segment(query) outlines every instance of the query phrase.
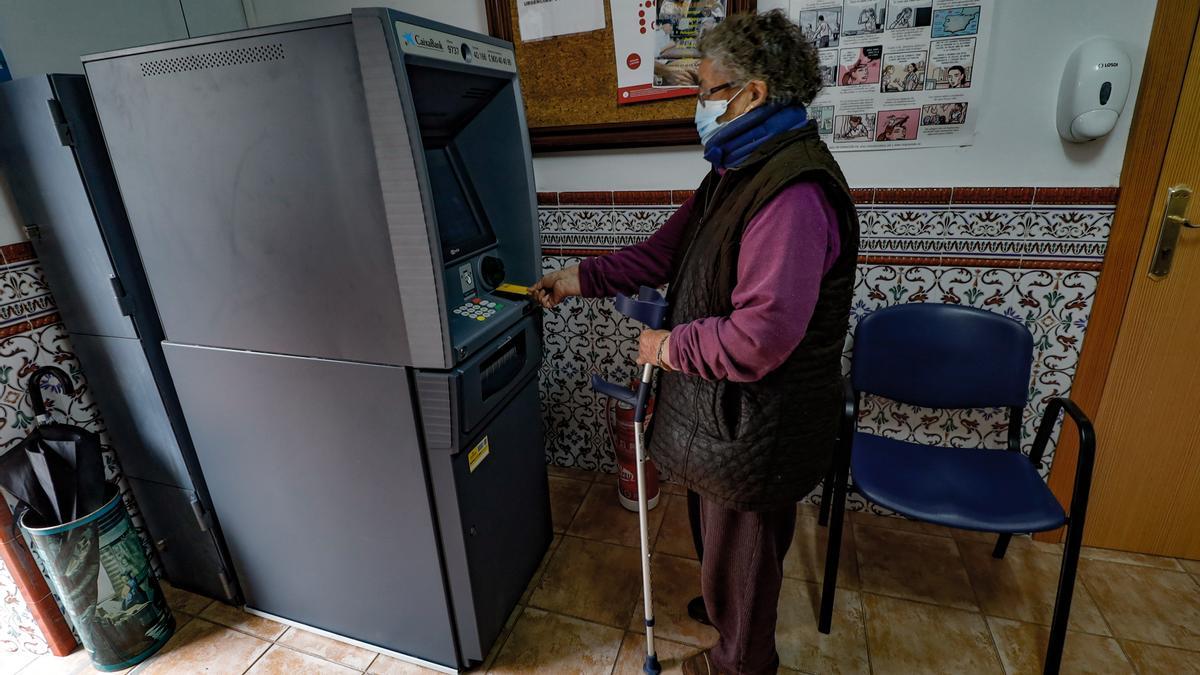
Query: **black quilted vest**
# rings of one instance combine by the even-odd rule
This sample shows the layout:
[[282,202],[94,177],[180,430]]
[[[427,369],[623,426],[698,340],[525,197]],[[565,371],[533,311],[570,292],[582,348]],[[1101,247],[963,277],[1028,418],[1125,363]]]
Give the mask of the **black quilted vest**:
[[668,293],[671,325],[731,313],[741,235],[746,225],[763,206],[787,186],[799,182],[818,182],[838,215],[841,235],[839,257],[822,281],[819,297],[805,336],[783,365],[756,382],[710,381],[677,373],[662,373],[650,438],[651,455],[665,474],[720,505],[740,511],[769,511],[799,501],[823,478],[830,464],[841,402],[841,362],[855,278],[859,233],[856,211],[842,172],[812,124],[770,139],[737,168],[707,175],[697,192]]

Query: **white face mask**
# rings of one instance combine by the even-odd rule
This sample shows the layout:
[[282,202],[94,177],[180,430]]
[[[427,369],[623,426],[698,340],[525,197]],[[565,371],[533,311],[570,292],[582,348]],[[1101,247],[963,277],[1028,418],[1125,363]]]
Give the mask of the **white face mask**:
[[717,99],[704,102],[697,100],[695,115],[695,123],[702,145],[707,145],[708,141],[722,128],[732,120],[724,122],[716,121],[727,112],[729,104],[745,89],[745,84],[740,90],[727,100]]

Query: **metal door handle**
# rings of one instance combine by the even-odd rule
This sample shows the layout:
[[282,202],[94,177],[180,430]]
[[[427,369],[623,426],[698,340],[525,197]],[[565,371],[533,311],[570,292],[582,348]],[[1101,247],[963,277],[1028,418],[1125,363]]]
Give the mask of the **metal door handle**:
[[1160,226],[1159,238],[1155,250],[1155,255],[1151,263],[1149,274],[1152,279],[1160,280],[1166,277],[1170,272],[1180,232],[1184,228],[1195,229],[1200,227],[1200,223],[1193,223],[1187,220],[1186,215],[1192,192],[1188,186],[1181,185],[1169,188],[1166,204]]

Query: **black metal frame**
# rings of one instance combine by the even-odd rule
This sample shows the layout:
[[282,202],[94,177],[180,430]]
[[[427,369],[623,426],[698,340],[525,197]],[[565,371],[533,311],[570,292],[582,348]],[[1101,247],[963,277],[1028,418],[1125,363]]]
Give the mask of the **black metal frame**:
[[[1066,398],[1052,398],[1041,421],[1028,459],[1036,466],[1040,463],[1061,413],[1065,411],[1075,423],[1079,437],[1079,454],[1074,480],[1074,490],[1067,518],[1067,532],[1043,673],[1053,675],[1059,673],[1072,601],[1095,459],[1095,434],[1092,423],[1078,405]],[[844,381],[845,402],[833,462],[825,480],[820,507],[819,523],[829,528],[818,628],[821,633],[830,634],[843,530],[846,494],[849,488],[850,460],[859,407],[859,393],[854,389],[850,379]],[[1010,422],[1007,450],[1019,452],[1022,408],[1013,406],[1010,410]],[[992,557],[1002,558],[1014,533],[1000,533]]]

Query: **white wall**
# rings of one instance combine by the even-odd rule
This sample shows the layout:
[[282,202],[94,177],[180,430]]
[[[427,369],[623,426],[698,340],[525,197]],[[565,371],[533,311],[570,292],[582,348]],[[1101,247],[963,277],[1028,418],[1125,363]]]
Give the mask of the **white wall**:
[[[993,29],[986,68],[980,79],[987,84],[983,100],[971,108],[980,110],[974,146],[894,151],[841,152],[836,155],[852,186],[887,187],[956,186],[1117,186],[1131,117],[1155,7],[1155,0],[995,0]],[[1133,59],[1135,78],[1128,103],[1115,131],[1107,138],[1081,145],[1063,143],[1055,130],[1055,110],[1062,69],[1070,52],[1084,39],[1102,34],[1120,41]],[[708,169],[698,146],[658,150],[611,151],[542,155],[534,160],[539,191],[655,189],[689,189],[695,187]],[[759,10],[785,6],[788,0],[759,0]]]
[[[80,57],[86,54],[245,28],[246,23],[241,0],[0,0],[0,42],[14,78],[51,73],[82,73]],[[0,245],[24,240],[23,219],[17,212],[0,166]]]
[[184,15],[178,0],[0,0],[0,41],[14,78],[43,73],[82,73],[80,55],[175,39],[188,37]]
[[243,0],[246,16],[250,26],[262,26],[347,13],[354,7],[387,7],[474,31],[483,33],[487,32],[486,14],[482,0]]

